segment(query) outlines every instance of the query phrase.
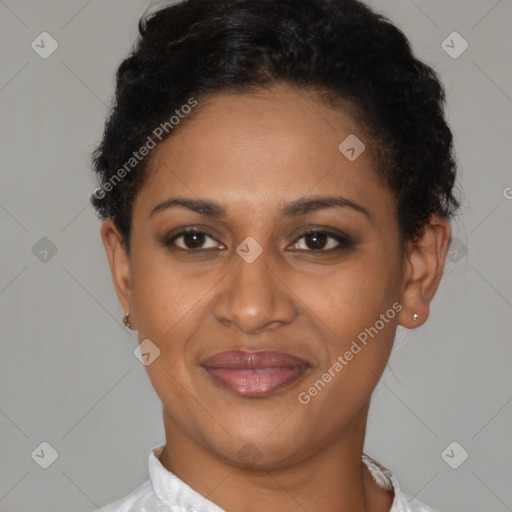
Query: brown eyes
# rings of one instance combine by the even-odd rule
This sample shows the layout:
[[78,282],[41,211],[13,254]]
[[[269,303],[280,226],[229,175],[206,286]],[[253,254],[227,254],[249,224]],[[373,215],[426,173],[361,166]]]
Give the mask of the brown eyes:
[[352,245],[349,238],[345,235],[335,234],[323,231],[312,230],[302,234],[299,238],[295,245],[299,246],[302,239],[304,242],[302,247],[296,247],[300,250],[309,250],[313,251],[324,250],[332,250],[350,247]]
[[211,243],[207,246],[203,246],[208,238],[212,241],[216,241],[206,233],[201,231],[191,229],[189,230],[183,231],[174,236],[169,240],[168,239],[167,245],[171,245],[174,244],[181,249],[187,250],[208,249],[217,247],[217,245]]
[[[324,252],[345,249],[352,247],[353,243],[348,236],[341,232],[335,233],[319,230],[310,230],[301,234],[292,245],[294,250],[310,252]],[[217,241],[206,232],[192,228],[180,232],[168,239],[164,244],[173,250],[176,249],[187,251],[194,251],[210,249],[226,250],[225,246]]]

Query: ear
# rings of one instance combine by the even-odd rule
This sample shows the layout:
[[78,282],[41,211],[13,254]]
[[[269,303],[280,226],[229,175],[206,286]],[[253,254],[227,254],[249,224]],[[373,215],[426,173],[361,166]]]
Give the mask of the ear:
[[[120,232],[114,221],[109,218],[104,221],[101,228],[101,236],[108,258],[113,281],[116,293],[119,301],[124,312],[127,313],[132,311],[132,285],[129,256],[123,243],[123,237]],[[134,320],[133,315],[130,319],[130,325],[134,328]]]
[[[425,225],[422,236],[416,241],[408,243],[404,261],[401,303],[403,307],[398,316],[398,323],[405,328],[412,329],[422,324],[427,320],[430,310],[430,304],[437,290],[441,279],[450,242],[451,232],[449,221],[445,218],[437,214],[432,214]],[[418,315],[416,322],[414,318],[414,314]]]

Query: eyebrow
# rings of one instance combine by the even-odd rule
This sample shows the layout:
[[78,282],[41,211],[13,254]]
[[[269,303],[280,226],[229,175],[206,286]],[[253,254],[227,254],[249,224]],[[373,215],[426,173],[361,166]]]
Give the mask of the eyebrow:
[[[288,204],[282,209],[281,213],[283,217],[296,217],[329,208],[335,207],[348,208],[352,210],[363,214],[370,219],[370,213],[366,208],[355,202],[340,196],[315,196],[313,197],[301,198]],[[150,214],[150,217],[158,213],[174,207],[184,207],[201,215],[221,219],[225,219],[228,217],[226,209],[216,202],[209,200],[205,200],[185,198],[172,198],[161,203],[154,207]]]

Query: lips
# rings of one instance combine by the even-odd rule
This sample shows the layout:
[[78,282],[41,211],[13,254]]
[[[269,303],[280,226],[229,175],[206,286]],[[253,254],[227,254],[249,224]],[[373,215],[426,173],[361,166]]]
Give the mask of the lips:
[[216,383],[241,396],[252,397],[265,396],[282,389],[299,379],[308,369],[310,365],[301,359],[286,353],[266,350],[254,352],[250,351],[232,350],[216,354],[204,360],[201,364]]

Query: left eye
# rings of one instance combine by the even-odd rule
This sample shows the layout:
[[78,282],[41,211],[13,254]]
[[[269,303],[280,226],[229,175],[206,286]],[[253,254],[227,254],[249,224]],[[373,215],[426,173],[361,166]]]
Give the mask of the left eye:
[[298,250],[312,251],[340,249],[350,247],[351,243],[348,237],[321,231],[308,231],[310,232],[303,233],[294,245],[295,245]]

